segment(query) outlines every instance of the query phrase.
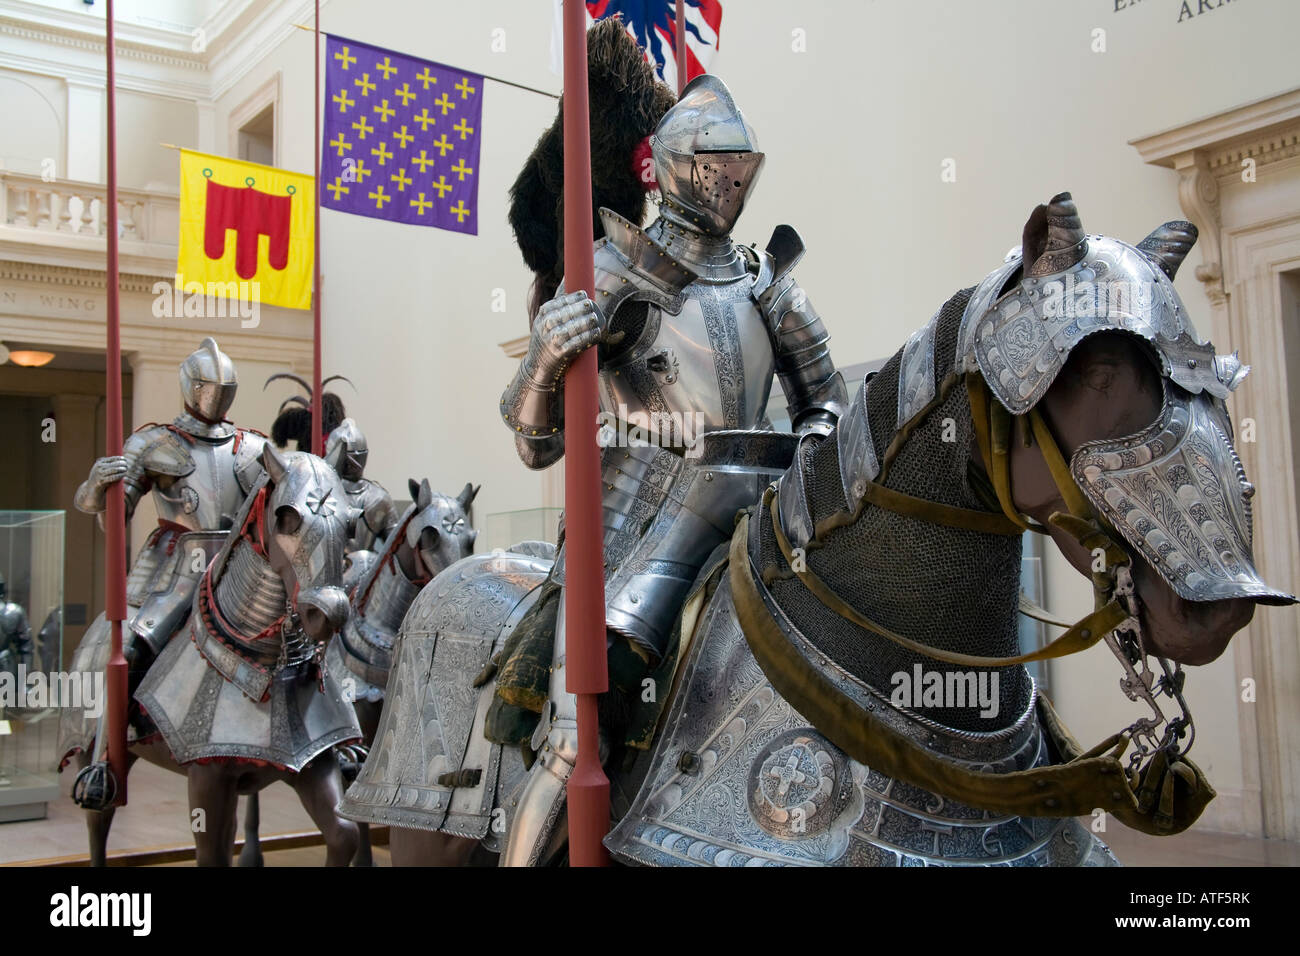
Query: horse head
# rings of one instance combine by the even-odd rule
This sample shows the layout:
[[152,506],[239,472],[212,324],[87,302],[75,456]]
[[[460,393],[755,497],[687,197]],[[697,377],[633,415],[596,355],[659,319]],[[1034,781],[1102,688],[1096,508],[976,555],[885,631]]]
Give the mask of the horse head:
[[264,448],[262,461],[268,476],[262,528],[268,562],[282,581],[290,601],[309,636],[316,642],[326,641],[347,621],[350,603],[342,587],[344,550],[348,537],[349,504],[345,491],[335,470],[323,460],[305,452],[279,453],[269,441]]
[[415,514],[405,523],[397,553],[398,562],[411,580],[431,578],[443,569],[472,553],[477,531],[472,528],[472,503],[480,488],[468,482],[456,497],[433,492],[427,479],[418,482],[410,478],[408,485],[415,507]]
[[[1254,493],[1235,450],[1226,399],[1249,370],[1234,356],[1221,356],[1199,338],[1171,281],[1197,237],[1194,225],[1181,221],[1167,222],[1135,246],[1110,237],[1085,235],[1072,197],[1064,193],[1034,210],[1025,226],[1021,268],[1012,274],[984,315],[994,317],[985,328],[974,330],[976,357],[993,392],[1014,415],[1037,412],[1059,449],[1057,468],[1050,467],[1052,450],[1029,438],[1033,429],[1021,427],[1026,441],[1010,441],[1010,483],[1016,508],[1046,528],[1074,568],[1094,578],[1109,563],[1126,561],[1146,651],[1183,664],[1204,664],[1216,659],[1253,616],[1255,604],[1294,604],[1293,596],[1266,586],[1253,562],[1251,503]],[[1010,334],[1017,322],[1039,324],[1025,329],[1045,343],[1016,373],[998,337]],[[1096,533],[1059,516],[1073,513],[1091,521]],[[999,327],[998,315],[1013,317]]]

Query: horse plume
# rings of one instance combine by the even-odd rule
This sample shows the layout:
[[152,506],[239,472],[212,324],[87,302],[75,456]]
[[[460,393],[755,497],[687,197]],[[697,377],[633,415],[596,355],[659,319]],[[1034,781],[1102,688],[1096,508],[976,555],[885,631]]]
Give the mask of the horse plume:
[[[290,396],[281,405],[271,428],[271,439],[277,447],[284,448],[290,440],[296,440],[299,450],[310,451],[312,447],[311,420],[311,405],[312,387],[304,378],[292,373],[283,372],[271,375],[264,385],[264,390],[276,379],[287,379],[300,385],[307,394]],[[332,391],[322,391],[322,437],[328,436],[346,417],[346,410],[340,397]],[[334,380],[342,380],[352,384],[345,376],[335,375],[322,380],[322,388]]]
[[[639,225],[646,215],[647,190],[655,185],[644,181],[637,160],[643,150],[639,149],[675,100],[673,92],[655,77],[654,70],[620,19],[608,17],[587,32],[593,202],[593,233],[596,240],[604,236],[597,209],[607,207]],[[509,219],[524,260],[535,275],[529,307],[529,323],[542,303],[554,296],[563,275],[563,99],[554,122],[541,136],[510,190],[511,201]]]

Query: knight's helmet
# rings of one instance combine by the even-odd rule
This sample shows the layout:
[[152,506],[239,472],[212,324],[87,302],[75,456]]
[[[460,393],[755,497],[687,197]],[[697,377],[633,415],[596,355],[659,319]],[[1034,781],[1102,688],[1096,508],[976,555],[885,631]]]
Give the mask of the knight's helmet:
[[210,423],[222,421],[234,400],[238,383],[235,367],[230,357],[221,352],[215,340],[209,336],[203,340],[199,348],[182,362],[179,369],[179,376],[182,399],[186,409],[196,416]]
[[727,236],[738,219],[762,167],[765,156],[759,151],[755,134],[739,110],[725,84],[717,77],[706,73],[689,82],[677,103],[663,115],[650,141],[657,180],[664,199],[663,215],[681,226],[716,236]]
[[363,476],[368,456],[368,447],[365,437],[353,419],[346,417],[327,437],[324,450],[326,461],[331,460],[338,446],[343,445],[339,474],[342,479],[348,481],[359,481]]

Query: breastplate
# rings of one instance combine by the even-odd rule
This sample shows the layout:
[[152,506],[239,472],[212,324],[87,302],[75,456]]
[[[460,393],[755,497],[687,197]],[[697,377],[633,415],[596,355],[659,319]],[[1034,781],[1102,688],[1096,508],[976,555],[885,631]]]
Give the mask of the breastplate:
[[234,440],[226,440],[218,445],[197,439],[188,449],[196,466],[190,474],[178,478],[166,489],[154,486],[153,497],[160,518],[193,530],[219,530],[227,526],[243,502],[244,492],[235,474]]
[[601,370],[601,401],[603,410],[618,417],[641,412],[703,416],[688,423],[693,430],[698,421],[707,429],[752,429],[763,419],[775,366],[765,322],[750,293],[751,278],[744,276],[724,283],[696,280],[684,289],[680,311],[674,314],[653,301],[647,305],[647,320],[636,343],[624,353],[605,362]]

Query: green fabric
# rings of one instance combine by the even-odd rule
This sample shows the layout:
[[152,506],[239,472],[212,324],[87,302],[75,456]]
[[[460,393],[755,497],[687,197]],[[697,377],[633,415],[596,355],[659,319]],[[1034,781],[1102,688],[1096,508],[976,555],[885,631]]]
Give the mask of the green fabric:
[[562,587],[548,579],[542,585],[537,601],[521,619],[496,659],[496,689],[485,720],[485,737],[494,742],[504,744],[526,744],[531,738],[547,698],[554,651],[555,631]]

